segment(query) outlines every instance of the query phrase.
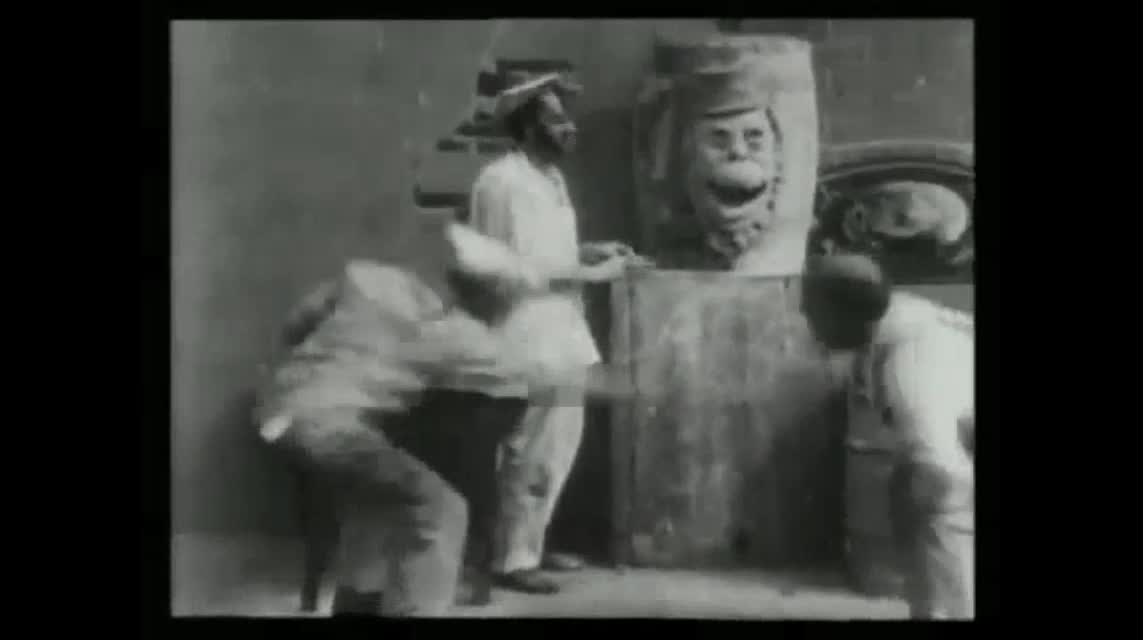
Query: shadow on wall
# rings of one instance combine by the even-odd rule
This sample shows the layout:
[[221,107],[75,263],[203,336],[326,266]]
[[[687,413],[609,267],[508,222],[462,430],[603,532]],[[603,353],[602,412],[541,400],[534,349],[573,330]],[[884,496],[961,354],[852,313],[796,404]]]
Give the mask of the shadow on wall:
[[577,209],[581,236],[586,240],[620,240],[631,241],[636,235],[638,222],[633,206],[635,199],[632,156],[632,109],[628,107],[612,107],[578,115],[579,138],[577,151],[569,159],[565,167],[572,199]]
[[[632,157],[632,108],[617,106],[576,114],[580,134],[577,150],[565,165],[571,197],[577,209],[581,237],[586,240],[620,240],[631,242],[636,236],[638,222],[631,205],[635,201]],[[586,408],[586,426],[580,451],[551,526],[551,542],[555,547],[575,551],[602,560],[607,559],[613,534],[612,525],[611,411],[607,403],[591,403]],[[602,286],[587,287],[585,298],[590,327],[602,354],[610,353],[611,310],[609,288]]]
[[[229,487],[230,491],[219,490],[210,497],[215,497],[215,511],[209,514],[215,518],[226,516],[237,519],[232,509],[244,508],[243,519],[252,522],[281,522],[283,527],[292,527],[297,516],[293,482],[284,472],[281,462],[275,460],[270,449],[261,443],[250,419],[255,394],[249,390],[241,390],[222,397],[216,413],[204,416],[204,424],[213,428],[205,428],[193,438],[182,437],[178,441],[184,443],[174,452],[173,471],[173,492],[190,491],[197,486],[203,491],[212,489],[219,479],[204,480],[204,474],[213,471],[221,475],[241,468],[240,485]],[[199,465],[177,464],[180,455],[196,461]],[[262,488],[256,501],[246,494],[254,488]],[[173,527],[173,533],[188,530]],[[207,527],[194,530],[213,530]]]
[[[287,310],[310,287],[333,274],[347,258],[431,254],[409,246],[418,242],[409,195],[416,158],[468,108],[477,69],[492,44],[493,23],[485,21],[355,21],[227,22],[177,22],[172,27],[173,141],[173,523],[174,530],[288,532],[294,529],[290,505],[278,498],[288,483],[254,440],[243,394],[253,385],[258,365],[271,354],[274,336]],[[427,49],[427,42],[448,41],[452,46]]]
[[[614,524],[612,520],[614,493],[614,471],[612,463],[613,413],[609,402],[593,401],[586,405],[585,426],[580,450],[555,513],[549,533],[549,544],[556,549],[576,552],[605,563],[611,559]],[[607,359],[611,349],[610,338],[611,322],[610,289],[605,286],[589,286],[584,297],[591,330],[600,351]]]

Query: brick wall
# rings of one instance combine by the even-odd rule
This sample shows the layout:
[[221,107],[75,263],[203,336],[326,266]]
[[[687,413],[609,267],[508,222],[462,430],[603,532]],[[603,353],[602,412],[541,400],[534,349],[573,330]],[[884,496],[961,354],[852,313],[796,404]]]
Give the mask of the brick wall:
[[720,21],[723,31],[745,33],[784,33],[804,36],[813,42],[822,127],[822,140],[829,144],[885,138],[939,138],[966,142],[973,140],[973,24],[971,20],[933,19],[865,20],[845,19],[837,20],[754,20]]

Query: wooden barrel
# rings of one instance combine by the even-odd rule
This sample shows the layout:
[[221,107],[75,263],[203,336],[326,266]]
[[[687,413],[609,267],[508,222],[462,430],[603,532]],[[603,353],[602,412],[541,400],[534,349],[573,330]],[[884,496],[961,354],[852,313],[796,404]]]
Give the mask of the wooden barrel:
[[835,390],[824,362],[814,355],[799,307],[798,283],[788,279],[713,272],[653,271],[614,284],[610,364],[626,369],[636,397],[613,406],[615,556],[636,565],[678,568],[733,566],[783,567],[835,566],[842,541],[840,495],[842,462],[839,447],[843,417],[834,402]]
[[[643,251],[658,257],[663,267],[678,269],[719,269],[744,271],[762,275],[786,275],[798,273],[804,261],[806,235],[812,224],[819,144],[817,109],[810,43],[792,37],[715,35],[697,39],[660,40],[655,44],[654,66],[637,100],[634,118],[634,166]],[[749,218],[763,222],[747,248],[718,257],[707,247],[727,230],[706,211],[711,208],[689,191],[686,175],[698,155],[687,139],[697,119],[687,108],[691,87],[714,72],[726,72],[738,86],[748,87],[774,132],[768,136],[769,182],[762,195],[747,204],[728,208],[736,219]],[[698,87],[704,96],[716,95],[710,87]]]

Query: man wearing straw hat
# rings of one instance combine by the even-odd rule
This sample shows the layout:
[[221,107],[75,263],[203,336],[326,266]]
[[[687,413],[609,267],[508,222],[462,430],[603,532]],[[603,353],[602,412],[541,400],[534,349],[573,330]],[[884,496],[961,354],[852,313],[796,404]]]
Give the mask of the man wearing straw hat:
[[906,593],[912,619],[969,619],[974,617],[974,348],[973,318],[903,292],[892,292],[882,271],[872,259],[856,254],[838,254],[817,259],[809,266],[804,283],[803,310],[814,336],[832,351],[859,353],[858,368],[874,402],[899,441],[896,466],[890,486],[891,520],[906,561]]
[[[515,141],[516,147],[484,168],[473,185],[469,221],[474,229],[510,246],[523,260],[542,270],[577,269],[581,264],[597,271],[600,281],[619,277],[626,267],[640,261],[630,249],[619,243],[579,244],[576,219],[563,176],[556,164],[575,147],[576,128],[567,112],[568,98],[580,92],[580,87],[563,74],[510,73],[496,100],[493,117]],[[582,566],[580,559],[568,555],[543,553],[546,531],[580,445],[584,420],[584,398],[581,386],[575,382],[534,395],[518,428],[499,451],[500,511],[494,535],[493,571],[497,582],[505,588],[532,593],[555,593],[559,587],[542,570],[575,570]],[[578,288],[572,287],[532,296],[517,302],[500,325],[508,340],[527,353],[536,378],[575,380],[601,359],[589,330]]]

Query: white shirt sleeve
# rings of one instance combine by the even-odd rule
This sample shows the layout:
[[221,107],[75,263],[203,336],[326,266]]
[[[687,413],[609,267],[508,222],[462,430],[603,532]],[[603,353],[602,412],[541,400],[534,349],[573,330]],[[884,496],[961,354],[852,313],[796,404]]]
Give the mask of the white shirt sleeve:
[[447,236],[453,250],[454,266],[466,273],[484,279],[489,279],[499,286],[514,289],[540,290],[546,286],[544,277],[523,260],[505,244],[462,225],[453,224],[447,230]]
[[528,199],[498,172],[483,172],[475,183],[471,197],[469,227],[454,225],[448,232],[458,266],[463,271],[495,280],[499,286],[536,291],[544,290],[548,284],[540,269],[517,251],[518,223],[522,215],[527,215]]

